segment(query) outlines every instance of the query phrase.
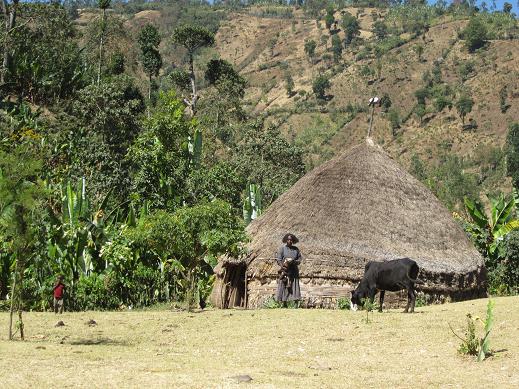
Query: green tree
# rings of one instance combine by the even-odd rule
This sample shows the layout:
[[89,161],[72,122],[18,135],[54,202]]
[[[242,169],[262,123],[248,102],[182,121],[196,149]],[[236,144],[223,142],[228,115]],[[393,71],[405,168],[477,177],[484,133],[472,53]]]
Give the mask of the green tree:
[[413,46],[413,49],[417,55],[419,63],[420,62],[422,62],[422,57],[424,50],[424,46],[420,44],[417,44]]
[[507,173],[512,179],[512,183],[515,188],[519,191],[519,123],[514,123],[510,125],[506,141],[506,154],[507,160],[506,164],[507,168]]
[[343,16],[342,23],[343,28],[345,33],[345,44],[350,44],[354,38],[360,35],[360,26],[358,20],[354,16],[347,12],[345,12]]
[[143,220],[137,227],[133,235],[135,245],[143,250],[147,250],[156,253],[162,266],[168,265],[176,270],[185,286],[184,291],[184,296],[188,309],[192,309],[196,294],[200,294],[200,282],[205,280],[207,282],[212,269],[216,265],[218,256],[226,254],[238,258],[242,253],[242,245],[247,239],[243,223],[238,217],[234,216],[229,205],[221,200],[216,200],[209,203],[198,204],[194,206],[180,208],[173,213],[158,211]]
[[172,38],[173,42],[185,48],[187,52],[189,65],[189,72],[191,87],[191,99],[183,101],[190,107],[193,116],[196,116],[197,103],[199,96],[197,91],[194,64],[194,57],[197,51],[202,48],[212,46],[214,43],[214,34],[207,29],[203,27],[189,25],[185,25],[176,28],[173,32]]
[[374,22],[372,31],[373,33],[377,38],[377,39],[381,40],[387,37],[388,33],[388,28],[386,24],[382,21],[380,20],[376,20],[378,21]]
[[341,41],[338,35],[333,35],[332,38],[332,50],[335,64],[339,62],[342,56],[342,50],[343,50]]
[[511,14],[511,12],[513,8],[512,4],[507,2],[504,2],[503,7],[503,12],[506,14]]
[[129,164],[125,157],[129,147],[141,130],[140,116],[145,108],[144,99],[132,81],[125,75],[114,77],[106,82],[99,85],[95,84],[86,87],[78,94],[73,106],[73,112],[79,123],[75,123],[78,127],[72,129],[68,142],[68,149],[70,159],[69,174],[75,180],[85,176],[88,183],[89,196],[95,205],[101,201],[109,191],[113,192],[111,201],[119,203],[127,199],[130,182]]
[[326,75],[321,74],[315,79],[314,80],[312,85],[312,89],[318,99],[324,99],[326,95],[326,90],[330,88],[331,85],[329,79]]
[[138,41],[141,51],[141,59],[144,70],[148,77],[149,84],[148,91],[148,102],[151,103],[152,81],[153,76],[158,76],[160,68],[162,67],[162,58],[158,49],[161,39],[158,29],[154,26],[150,24],[146,24],[141,30],[138,37]]
[[142,200],[147,199],[150,203],[151,208],[167,209],[172,211],[189,199],[189,195],[186,191],[186,183],[191,170],[189,140],[195,136],[195,120],[185,118],[184,111],[185,106],[172,91],[165,93],[161,93],[156,107],[150,118],[145,122],[145,130],[140,134],[131,147],[128,153],[128,158],[132,167],[132,174],[131,187],[132,193]]
[[312,40],[309,40],[305,41],[304,48],[305,52],[312,61],[315,55],[315,50],[317,45],[315,41],[311,39]]
[[476,17],[472,17],[469,22],[467,26],[463,31],[463,36],[465,40],[469,52],[473,52],[479,48],[483,47],[486,42],[487,38],[487,29],[485,25],[480,18]]
[[414,111],[415,115],[418,117],[420,124],[421,125],[423,121],[423,118],[427,112],[425,105],[421,103],[419,103],[415,106]]
[[42,163],[40,152],[37,146],[40,137],[30,128],[24,127],[19,131],[8,133],[3,131],[0,146],[0,237],[2,241],[7,242],[10,254],[14,256],[16,263],[11,291],[11,303],[9,325],[9,339],[13,340],[13,315],[17,310],[19,321],[19,328],[22,340],[24,338],[22,317],[23,303],[22,284],[25,271],[30,260],[33,247],[35,234],[39,225],[37,221],[42,212],[42,201],[45,195],[42,182],[40,178]]
[[335,21],[333,13],[327,13],[327,15],[325,17],[325,24],[327,29],[330,30],[332,26]]
[[119,75],[124,73],[125,69],[125,61],[126,61],[125,57],[123,53],[119,51],[113,53],[110,57],[109,64],[108,62],[107,69],[107,73],[110,75]]
[[9,54],[8,69],[4,69],[10,79],[2,89],[9,94],[14,94],[23,99],[27,99],[34,103],[41,104],[49,104],[72,95],[84,85],[85,77],[83,70],[83,61],[78,43],[78,32],[67,16],[66,12],[56,4],[20,4],[17,19],[20,24],[9,33],[8,43],[10,52],[17,53],[13,56]]
[[243,188],[247,182],[259,184],[262,191],[264,208],[271,204],[275,199],[293,185],[304,173],[305,169],[301,149],[287,142],[278,128],[271,126],[265,127],[262,121],[254,121],[243,127],[236,143],[232,148],[230,162],[234,167],[235,174],[244,178]]
[[462,125],[464,125],[466,115],[471,112],[474,104],[474,102],[472,98],[466,94],[462,94],[456,102],[455,105],[458,112],[462,121]]
[[[245,94],[246,81],[234,68],[229,62],[221,59],[213,59],[208,62],[205,74],[205,79],[212,88],[206,88],[204,95],[205,97],[201,102],[199,106],[199,117],[202,125],[206,127],[212,127],[219,137],[221,128],[228,128],[230,122],[240,122],[244,120],[246,116],[241,104]],[[225,141],[223,136],[220,140]]]
[[424,105],[425,107],[426,102],[426,98],[430,97],[429,96],[429,90],[426,88],[423,88],[416,90],[414,94],[416,99],[417,99],[417,104]]
[[292,77],[290,73],[288,72],[289,71],[285,72],[285,85],[288,97],[292,97],[294,94],[294,87],[295,85]]
[[5,26],[3,41],[3,58],[2,69],[0,75],[0,82],[3,84],[8,81],[7,76],[7,72],[11,65],[12,58],[15,53],[11,46],[10,41],[10,36],[16,26],[17,14],[19,0],[12,0],[12,3],[9,3],[8,0],[3,0],[2,7],[3,14]]
[[401,125],[401,121],[399,111],[393,108],[389,110],[388,115],[388,120],[389,120],[392,133],[392,135],[394,138],[397,134],[397,132]]

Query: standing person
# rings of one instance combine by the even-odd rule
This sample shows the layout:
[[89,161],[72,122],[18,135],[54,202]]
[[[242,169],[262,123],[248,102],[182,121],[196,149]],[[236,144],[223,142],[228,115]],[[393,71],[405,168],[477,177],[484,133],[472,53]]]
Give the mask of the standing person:
[[56,283],[53,290],[54,302],[54,312],[57,313],[63,313],[64,303],[64,298],[65,286],[63,282],[63,276],[59,275]]
[[299,281],[299,265],[303,259],[299,249],[294,244],[299,241],[295,235],[288,233],[283,237],[282,242],[286,244],[280,247],[276,255],[276,260],[280,267],[278,281],[276,300],[286,306],[288,301],[298,301],[301,299],[301,295]]

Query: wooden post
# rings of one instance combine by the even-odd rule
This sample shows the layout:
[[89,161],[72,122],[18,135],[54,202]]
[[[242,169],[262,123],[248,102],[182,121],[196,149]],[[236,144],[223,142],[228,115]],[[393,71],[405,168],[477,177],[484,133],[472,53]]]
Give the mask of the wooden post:
[[373,122],[374,113],[375,105],[372,105],[371,110],[369,125],[367,137],[370,138],[371,136],[371,134]]

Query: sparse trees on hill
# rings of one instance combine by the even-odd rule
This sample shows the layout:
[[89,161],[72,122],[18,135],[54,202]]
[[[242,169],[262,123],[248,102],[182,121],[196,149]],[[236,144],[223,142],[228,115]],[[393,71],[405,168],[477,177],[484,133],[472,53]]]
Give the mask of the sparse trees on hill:
[[295,85],[292,77],[290,73],[287,71],[285,74],[285,86],[287,93],[288,97],[292,97],[294,93],[294,87]]
[[421,126],[423,119],[423,118],[427,112],[426,109],[425,104],[419,103],[415,106],[414,111],[415,114],[418,118]]
[[342,55],[343,47],[340,39],[338,35],[333,35],[332,38],[332,50],[333,54],[334,62],[337,63],[340,61]]
[[388,34],[388,30],[387,26],[383,21],[377,20],[373,25],[373,29],[372,31],[375,36],[380,40],[386,38]]
[[326,95],[326,90],[330,88],[331,85],[329,79],[326,75],[320,74],[313,82],[312,87],[313,91],[318,99],[324,99]]
[[305,42],[304,47],[305,52],[312,61],[315,55],[315,50],[317,45],[315,41],[311,39]]
[[456,102],[455,105],[458,112],[462,121],[462,125],[466,124],[465,123],[465,118],[467,114],[471,112],[473,107],[474,103],[473,99],[468,95],[464,93],[463,93]]
[[419,63],[420,62],[422,61],[422,57],[424,50],[424,46],[420,44],[417,44],[413,46],[413,49],[417,55]]
[[358,20],[354,16],[347,12],[345,12],[344,16],[343,14],[342,24],[345,34],[345,43],[350,44],[354,38],[360,35],[360,26]]
[[333,23],[335,23],[335,17],[333,16],[334,10],[332,5],[329,5],[326,9],[326,15],[324,18],[324,23],[326,24],[326,28],[330,31],[332,28]]

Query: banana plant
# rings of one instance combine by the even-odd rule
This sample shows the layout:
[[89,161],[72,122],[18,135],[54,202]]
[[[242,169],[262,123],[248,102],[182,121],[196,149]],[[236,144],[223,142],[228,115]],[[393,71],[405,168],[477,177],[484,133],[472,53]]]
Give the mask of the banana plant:
[[519,219],[514,218],[514,210],[516,206],[516,202],[514,198],[508,199],[501,193],[497,198],[489,197],[491,205],[490,212],[490,217],[486,214],[483,206],[480,202],[471,200],[465,197],[464,201],[467,212],[471,220],[466,224],[465,229],[472,237],[479,250],[483,255],[491,260],[491,265],[495,265],[495,262],[503,258],[505,254],[504,239],[510,232],[519,228]]
[[262,200],[261,189],[259,185],[251,183],[248,183],[245,192],[245,197],[243,205],[243,216],[246,226],[252,221],[261,215],[263,210],[262,205]]
[[72,285],[79,279],[81,274],[88,276],[94,271],[95,267],[94,259],[98,254],[105,239],[105,229],[117,220],[117,211],[122,204],[109,213],[105,213],[106,206],[110,192],[104,198],[97,211],[93,212],[86,195],[86,182],[83,177],[75,190],[69,181],[62,190],[62,213],[54,218],[55,229],[47,245],[47,252],[49,257],[59,263],[60,270],[70,274]]
[[202,132],[197,128],[194,132],[192,140],[189,136],[189,151],[191,158],[192,163],[195,169],[198,169],[200,165],[202,153],[202,147],[203,143]]

